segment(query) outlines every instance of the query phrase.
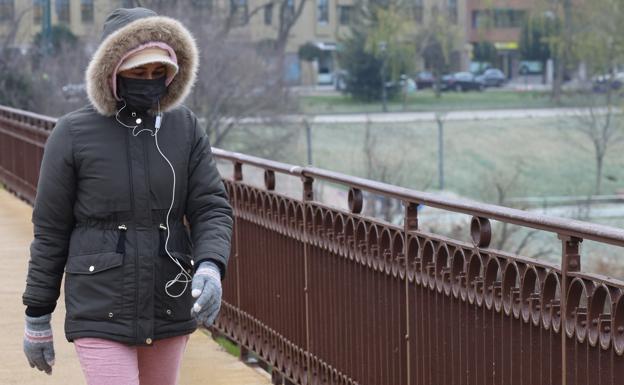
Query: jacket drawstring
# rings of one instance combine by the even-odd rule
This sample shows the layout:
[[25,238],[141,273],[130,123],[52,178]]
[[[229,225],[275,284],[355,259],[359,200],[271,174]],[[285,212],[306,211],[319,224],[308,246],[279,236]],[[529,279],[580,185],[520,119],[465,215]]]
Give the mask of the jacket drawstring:
[[124,254],[125,256],[125,251],[126,235],[127,227],[123,224],[118,226],[119,234],[119,236],[117,244],[116,252],[120,254]]

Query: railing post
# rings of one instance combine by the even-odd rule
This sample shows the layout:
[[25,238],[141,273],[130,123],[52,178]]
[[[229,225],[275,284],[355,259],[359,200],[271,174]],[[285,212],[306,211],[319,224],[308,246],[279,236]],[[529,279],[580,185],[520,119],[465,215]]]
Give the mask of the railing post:
[[567,342],[566,323],[569,321],[566,319],[567,309],[567,297],[569,282],[568,274],[572,272],[576,272],[580,271],[580,243],[583,239],[565,235],[559,235],[559,238],[562,242],[562,249],[561,272],[562,278],[560,299],[561,303],[560,309],[562,322],[560,330],[561,336],[561,385],[568,385],[567,370]]
[[[235,218],[234,223],[235,249],[234,258],[235,256],[236,270],[236,281],[237,303],[237,307],[240,308],[241,298],[240,300],[241,291],[240,284],[241,286],[240,273],[239,250],[240,240],[238,235],[237,226],[237,221]],[[242,162],[234,162],[234,172],[233,177],[234,183],[233,196],[233,203],[234,207],[240,207],[238,204],[238,197],[236,193],[236,185],[243,180],[242,166]]]
[[251,357],[251,355],[248,349],[246,348],[241,344],[239,345],[240,349],[240,352],[239,359],[245,363],[249,363],[248,362]]
[[405,336],[406,354],[406,359],[405,363],[406,367],[406,384],[411,385],[410,356],[410,332],[409,323],[410,311],[409,305],[410,301],[409,292],[409,279],[408,277],[409,261],[408,257],[409,233],[418,229],[418,204],[411,202],[404,202],[405,211],[404,222],[404,234],[403,251],[405,267],[405,314],[406,332]]
[[284,381],[284,379],[280,372],[278,370],[274,369],[271,372],[271,383],[274,385],[283,385]]
[[[239,253],[240,241],[236,215],[234,215],[233,234],[235,240],[234,259],[236,266],[236,293],[237,309],[240,310],[241,306],[241,286]],[[236,188],[237,184],[243,180],[242,163],[238,162],[234,162],[234,168],[233,177],[234,185],[232,191],[232,197],[230,197],[234,211],[239,207],[238,200],[239,199]],[[245,363],[249,360],[250,356],[248,349],[246,349],[240,341],[238,341],[240,349],[239,359]],[[240,328],[241,324],[241,319],[240,312],[236,311],[237,323],[237,328]]]
[[264,178],[265,188],[269,191],[274,191],[275,189],[276,184],[275,179],[275,174],[273,170],[268,170],[267,168],[264,173]]
[[242,163],[240,162],[234,162],[234,172],[233,177],[234,181],[239,182],[243,180],[242,165]]
[[416,231],[418,228],[418,203],[408,202],[405,206],[406,210],[405,215],[405,231]]
[[[309,237],[307,225],[307,217],[308,211],[304,203],[304,205],[303,218],[304,224],[303,228],[304,250],[304,288],[305,310],[306,345],[305,351],[307,352],[306,361],[305,375],[307,378],[307,384],[311,383],[310,370],[311,366],[310,359],[310,322],[309,299],[309,276],[308,269],[309,265],[308,258]],[[312,201],[314,197],[313,190],[313,178],[302,175],[303,191],[302,201],[305,203]]]
[[313,183],[314,179],[310,177],[302,176],[303,186],[303,201],[310,201],[314,199],[313,188]]

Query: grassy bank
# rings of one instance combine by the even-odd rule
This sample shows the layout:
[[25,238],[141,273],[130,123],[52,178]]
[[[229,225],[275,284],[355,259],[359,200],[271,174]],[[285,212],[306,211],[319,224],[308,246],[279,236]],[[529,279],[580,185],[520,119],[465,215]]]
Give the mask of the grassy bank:
[[[444,133],[445,189],[479,200],[496,203],[496,184],[503,184],[509,197],[583,195],[593,192],[595,177],[595,164],[593,153],[586,140],[574,127],[580,123],[573,118],[534,118],[526,119],[446,122]],[[312,153],[315,166],[358,176],[385,179],[390,183],[420,190],[437,190],[438,155],[437,128],[435,122],[375,124],[370,125],[370,136],[373,146],[373,174],[367,172],[367,159],[364,150],[366,128],[365,124],[316,124],[312,126]],[[254,137],[276,135],[281,130],[299,131],[299,135],[293,135],[290,142],[283,145],[277,160],[298,164],[306,163],[306,142],[302,127],[271,128],[255,126]],[[619,156],[624,146],[620,143],[611,148],[605,162],[602,194],[613,194],[624,187],[624,157]],[[262,148],[254,149],[251,136],[235,130],[223,148],[265,155]]]
[[217,337],[215,340],[218,344],[222,346],[228,353],[236,357],[240,357],[240,347],[233,343],[228,340],[227,338],[223,337]]

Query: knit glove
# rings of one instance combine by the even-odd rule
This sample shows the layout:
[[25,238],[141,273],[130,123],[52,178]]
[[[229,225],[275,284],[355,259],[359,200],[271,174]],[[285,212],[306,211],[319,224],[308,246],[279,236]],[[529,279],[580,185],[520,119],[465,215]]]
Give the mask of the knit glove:
[[45,372],[50,375],[52,372],[52,366],[54,365],[55,355],[53,344],[53,336],[50,323],[51,317],[51,313],[47,315],[36,317],[25,316],[26,323],[23,344],[25,354],[31,367]]
[[205,261],[200,264],[193,277],[192,282],[192,296],[197,299],[191,311],[191,315],[196,319],[199,324],[208,327],[212,325],[217,316],[221,306],[222,290],[220,272],[218,266],[214,263],[209,261]]

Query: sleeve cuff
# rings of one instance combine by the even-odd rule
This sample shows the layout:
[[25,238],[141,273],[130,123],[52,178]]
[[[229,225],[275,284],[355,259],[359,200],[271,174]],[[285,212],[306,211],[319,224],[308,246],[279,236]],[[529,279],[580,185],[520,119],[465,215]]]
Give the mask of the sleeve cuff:
[[223,281],[225,277],[225,268],[222,262],[216,259],[212,258],[203,258],[199,260],[194,264],[195,270],[196,270],[202,262],[209,261],[215,264],[219,268],[219,272],[221,277],[221,281]]
[[25,312],[26,315],[30,317],[39,317],[47,314],[51,314],[54,310],[56,306],[56,304],[54,304],[54,305],[42,307],[31,306],[27,306]]

